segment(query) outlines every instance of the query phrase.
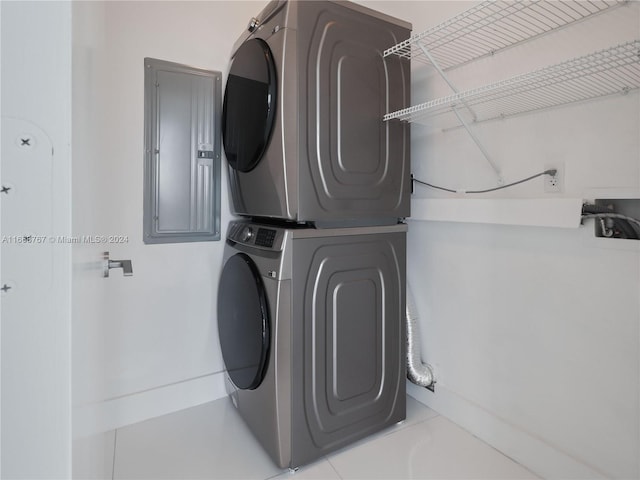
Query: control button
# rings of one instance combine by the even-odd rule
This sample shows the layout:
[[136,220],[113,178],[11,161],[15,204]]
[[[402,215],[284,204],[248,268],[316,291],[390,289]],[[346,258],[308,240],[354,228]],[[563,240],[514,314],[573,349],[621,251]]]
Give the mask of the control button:
[[245,226],[242,231],[240,235],[240,240],[243,242],[247,242],[253,238],[254,234],[253,230],[250,226]]
[[249,32],[253,32],[257,29],[260,24],[260,22],[256,17],[252,17],[249,23],[247,28]]

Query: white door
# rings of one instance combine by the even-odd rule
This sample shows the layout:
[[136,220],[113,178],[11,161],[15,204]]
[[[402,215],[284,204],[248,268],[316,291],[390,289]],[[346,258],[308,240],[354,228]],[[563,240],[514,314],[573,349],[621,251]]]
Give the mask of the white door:
[[1,250],[0,286],[1,340],[1,478],[67,478],[70,473],[70,311],[70,247],[57,243],[57,236],[68,234],[70,226],[70,187],[71,5],[64,2],[0,2],[2,87],[0,224]]

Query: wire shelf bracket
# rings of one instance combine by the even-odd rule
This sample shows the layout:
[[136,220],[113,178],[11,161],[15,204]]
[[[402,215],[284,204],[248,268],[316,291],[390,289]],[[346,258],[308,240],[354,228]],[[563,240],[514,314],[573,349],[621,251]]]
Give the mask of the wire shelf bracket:
[[[471,128],[469,124],[464,119],[456,107],[452,107],[453,111],[461,124],[467,132],[482,154],[496,174],[497,176],[498,185],[503,185],[504,181],[500,170]],[[432,56],[430,52],[422,44],[418,44],[423,53],[430,61],[439,74],[455,94],[459,94],[458,90],[450,80],[445,72],[440,67],[437,61]],[[463,100],[461,102],[471,115],[474,122],[477,120],[477,116],[471,106]]]

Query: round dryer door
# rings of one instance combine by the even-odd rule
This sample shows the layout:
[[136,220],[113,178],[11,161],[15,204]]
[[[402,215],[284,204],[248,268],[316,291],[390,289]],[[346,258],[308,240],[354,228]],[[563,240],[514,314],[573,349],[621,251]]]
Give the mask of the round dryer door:
[[222,272],[218,293],[218,327],[223,358],[229,375],[234,384],[241,389],[254,389],[259,386],[266,373],[270,341],[270,326],[268,306],[265,289],[259,271],[250,257],[239,252],[227,261]]
[[250,39],[242,44],[233,58],[227,81],[224,98],[222,124],[223,141],[226,157],[231,167],[242,172],[249,172],[259,163],[268,145],[274,125],[277,99],[277,84],[275,63],[267,43],[260,39]]

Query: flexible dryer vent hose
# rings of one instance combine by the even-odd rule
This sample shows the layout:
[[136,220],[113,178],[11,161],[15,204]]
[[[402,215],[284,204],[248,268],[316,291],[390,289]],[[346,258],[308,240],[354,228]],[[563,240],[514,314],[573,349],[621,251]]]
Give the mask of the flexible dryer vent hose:
[[408,285],[407,286],[406,311],[407,343],[407,376],[412,383],[424,387],[430,387],[434,382],[433,372],[431,366],[422,362],[420,342],[419,319],[412,293]]

